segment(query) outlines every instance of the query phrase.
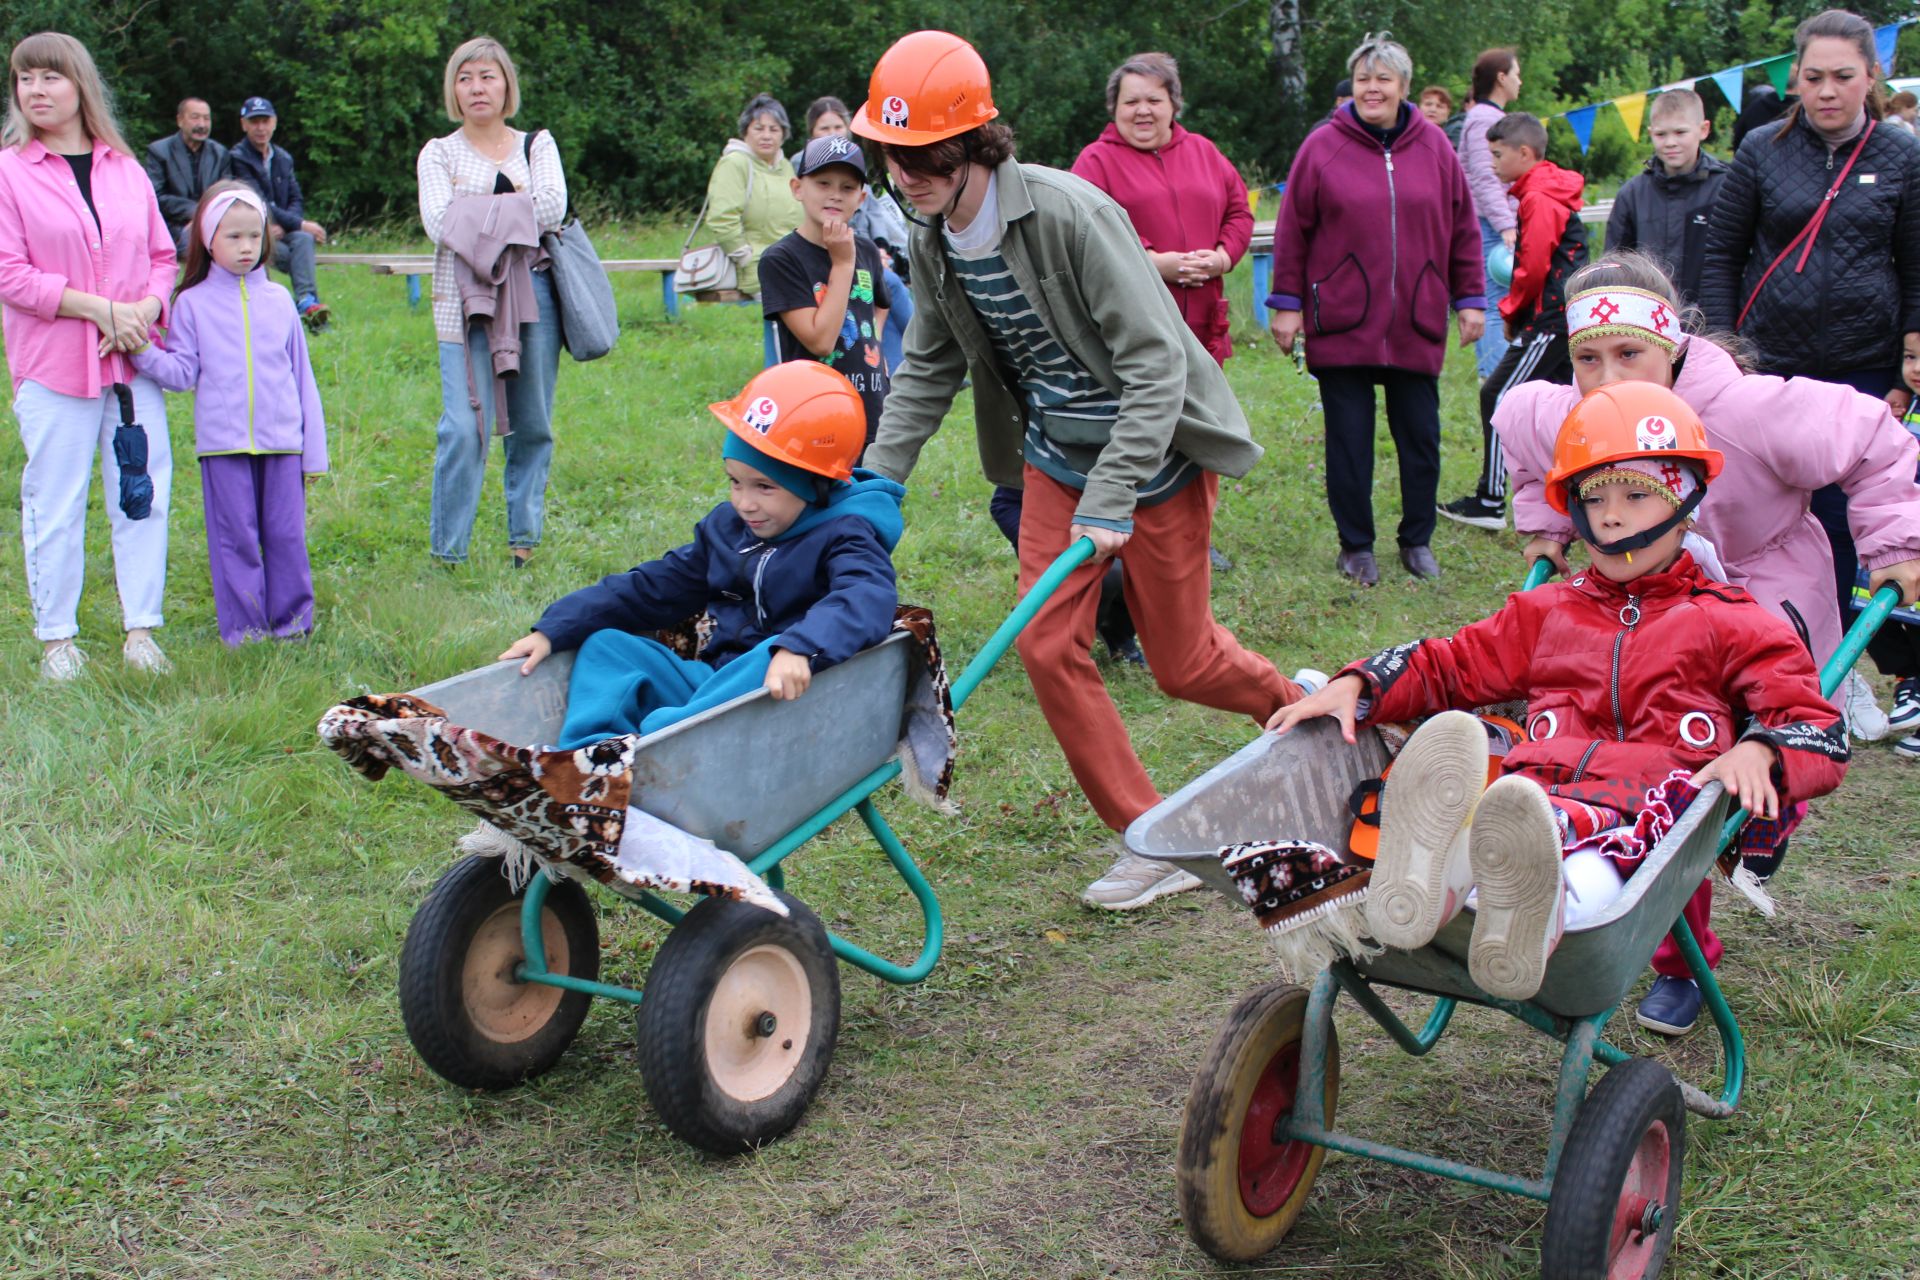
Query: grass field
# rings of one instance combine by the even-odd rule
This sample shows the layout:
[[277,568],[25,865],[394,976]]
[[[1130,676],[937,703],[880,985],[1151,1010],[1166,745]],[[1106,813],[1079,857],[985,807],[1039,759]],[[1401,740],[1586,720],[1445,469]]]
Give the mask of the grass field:
[[[562,368],[546,539],[530,572],[509,570],[498,478],[490,479],[469,567],[450,573],[428,563],[425,534],[438,386],[432,324],[392,280],[336,269],[322,278],[338,322],[314,347],[336,468],[311,498],[319,625],[311,641],[225,651],[213,626],[188,403],[173,401],[176,471],[166,644],[179,673],[157,681],[121,669],[103,509],[95,493],[82,631],[96,661],[73,687],[37,681],[13,503],[0,510],[0,1115],[0,1270],[11,1276],[1186,1277],[1222,1272],[1187,1241],[1172,1204],[1173,1156],[1190,1076],[1233,1001],[1272,974],[1252,921],[1211,895],[1189,894],[1121,919],[1094,918],[1075,902],[1109,838],[1075,791],[1011,656],[963,712],[957,820],[881,797],[943,896],[950,934],[944,961],[923,986],[898,989],[845,969],[843,1030],[831,1076],[802,1128],[754,1157],[720,1162],[667,1135],[640,1091],[629,1012],[602,1002],[557,1070],[514,1093],[471,1096],[430,1074],[409,1050],[395,1002],[396,960],[411,912],[452,859],[463,816],[419,786],[362,781],[319,745],[312,726],[339,696],[412,687],[492,658],[554,595],[669,546],[719,497],[716,426],[702,406],[737,390],[761,358],[752,314],[704,306],[666,324],[652,277],[618,277],[624,337],[606,361]],[[1838,797],[1819,806],[1775,887],[1785,910],[1769,921],[1723,901],[1727,989],[1749,1035],[1752,1076],[1735,1120],[1692,1125],[1674,1276],[1888,1278],[1920,1274],[1920,772],[1867,748]],[[1389,562],[1377,591],[1354,590],[1335,576],[1312,383],[1257,341],[1245,312],[1231,377],[1269,454],[1248,479],[1224,484],[1215,541],[1238,565],[1213,591],[1220,618],[1283,667],[1329,666],[1389,642],[1450,629],[1491,609],[1523,571],[1513,541],[1441,522],[1439,584],[1414,584]],[[1505,1018],[1466,1012],[1430,1060],[1407,1059],[1359,1016],[1342,1016],[1344,1127],[1531,1175],[1544,1148],[1556,1054]],[[1295,1234],[1249,1276],[1518,1277],[1536,1274],[1541,1206],[1334,1155]],[[914,477],[900,564],[903,598],[936,606],[949,660],[970,656],[1011,605],[1013,559],[989,520],[963,399]],[[833,927],[895,958],[919,946],[911,901],[858,831],[843,825],[790,861],[790,884]],[[1250,725],[1162,698],[1142,672],[1108,669],[1139,751],[1168,791],[1244,744]],[[1456,355],[1447,373],[1445,499],[1469,484],[1479,449],[1470,366]],[[664,932],[604,897],[602,973],[637,984]],[[1718,1081],[1711,1033],[1668,1047],[1625,1018],[1615,1039],[1704,1085]],[[599,230],[608,256],[671,253],[675,228]],[[1388,548],[1399,499],[1384,429],[1375,502]],[[12,429],[0,433],[0,475],[17,477],[23,454]],[[750,768],[804,769],[772,742]]]

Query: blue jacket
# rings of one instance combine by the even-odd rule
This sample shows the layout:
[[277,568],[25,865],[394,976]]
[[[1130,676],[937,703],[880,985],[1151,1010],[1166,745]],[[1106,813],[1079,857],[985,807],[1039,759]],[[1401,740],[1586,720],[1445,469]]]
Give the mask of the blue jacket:
[[304,220],[304,199],[294,171],[294,163],[290,153],[276,144],[272,145],[270,161],[264,158],[244,135],[228,152],[232,177],[251,185],[269,206],[270,218],[286,232],[299,231]]
[[825,507],[809,509],[790,528],[768,542],[754,536],[728,503],[721,503],[697,524],[694,541],[627,572],[608,576],[553,603],[533,626],[559,650],[576,649],[591,633],[607,627],[637,633],[673,626],[703,611],[711,611],[717,626],[701,657],[716,668],[776,636],[780,647],[810,658],[816,671],[832,666],[879,642],[890,632],[898,600],[890,553],[903,531],[903,486],[860,469],[852,482],[836,486]]

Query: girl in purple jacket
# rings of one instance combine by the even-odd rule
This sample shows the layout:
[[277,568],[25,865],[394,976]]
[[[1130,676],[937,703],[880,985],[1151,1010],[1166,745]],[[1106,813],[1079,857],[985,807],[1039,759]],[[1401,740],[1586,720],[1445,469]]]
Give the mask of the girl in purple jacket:
[[200,459],[211,575],[220,635],[230,647],[268,635],[282,637],[307,634],[313,626],[313,588],[306,541],[304,484],[327,469],[325,424],[300,321],[289,291],[267,279],[266,211],[258,195],[240,182],[221,182],[204,193],[191,226],[186,267],[175,293],[172,316],[161,345],[150,345],[133,354],[136,366],[170,392],[195,391],[196,451]]

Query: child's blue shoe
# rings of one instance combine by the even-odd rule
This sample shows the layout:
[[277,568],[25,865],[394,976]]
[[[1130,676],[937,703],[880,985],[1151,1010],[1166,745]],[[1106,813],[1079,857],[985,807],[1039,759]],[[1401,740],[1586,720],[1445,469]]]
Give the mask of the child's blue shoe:
[[1638,1006],[1637,1020],[1640,1025],[1663,1035],[1681,1036],[1691,1032],[1697,1020],[1703,1003],[1703,994],[1694,979],[1662,975],[1657,977],[1647,995]]

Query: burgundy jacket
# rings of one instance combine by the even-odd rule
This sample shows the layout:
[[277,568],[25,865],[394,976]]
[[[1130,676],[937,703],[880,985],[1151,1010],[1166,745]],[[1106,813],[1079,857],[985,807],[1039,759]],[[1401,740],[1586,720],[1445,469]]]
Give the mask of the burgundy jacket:
[[1444,133],[1405,103],[1402,107],[1403,130],[1389,151],[1358,120],[1350,105],[1337,111],[1331,124],[1310,133],[1295,156],[1275,231],[1273,282],[1268,308],[1304,311],[1307,361],[1312,368],[1380,366],[1437,376],[1442,367],[1451,309],[1485,309],[1484,274],[1479,226],[1464,172]]
[[[1126,210],[1144,247],[1152,252],[1182,252],[1220,248],[1236,266],[1250,244],[1254,224],[1246,187],[1237,170],[1208,139],[1174,124],[1168,145],[1156,152],[1141,151],[1125,141],[1111,121],[1098,138],[1081,151],[1070,171],[1101,188]],[[1229,312],[1222,279],[1216,278],[1197,288],[1169,287],[1187,325],[1218,362],[1233,354],[1229,334]]]

